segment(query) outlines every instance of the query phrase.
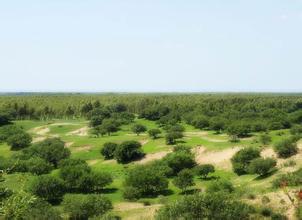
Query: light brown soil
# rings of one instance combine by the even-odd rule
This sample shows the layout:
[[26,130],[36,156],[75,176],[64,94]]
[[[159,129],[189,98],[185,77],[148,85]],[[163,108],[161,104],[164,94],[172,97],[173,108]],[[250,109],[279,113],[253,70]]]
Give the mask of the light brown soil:
[[204,131],[199,131],[201,132],[186,132],[183,134],[187,137],[200,137],[205,140],[212,142],[226,142],[229,140],[217,139],[209,137],[208,136],[208,132]]
[[141,144],[142,145],[144,145],[148,143],[150,141],[148,140],[143,140],[139,141]]
[[93,160],[89,160],[87,161],[88,165],[92,166],[98,163],[99,162],[101,161],[97,159]]
[[194,154],[195,152],[196,162],[199,164],[212,164],[217,167],[224,169],[231,170],[231,168],[232,168],[230,159],[231,159],[233,155],[241,149],[241,147],[235,147],[219,151],[210,151],[206,149],[206,148],[202,146],[199,146],[193,149]]
[[71,135],[82,136],[87,136],[88,134],[89,129],[88,126],[85,126],[85,127],[78,129],[74,131],[69,132],[67,135]]
[[48,127],[42,126],[41,127],[37,127],[32,129],[31,132],[32,132],[38,135],[47,135],[45,134],[49,133],[50,129]]
[[79,152],[83,151],[88,152],[91,150],[91,146],[89,145],[85,145],[87,146],[77,147],[71,148],[73,152]]
[[44,137],[42,136],[34,138],[33,137],[32,143],[35,143],[40,142],[46,139],[45,135]]
[[161,159],[167,155],[168,154],[172,152],[170,151],[164,151],[155,153],[147,154],[146,153],[145,157],[140,160],[135,162],[135,163],[140,164],[144,164],[152,161]]
[[66,142],[65,145],[66,149],[67,148],[71,147],[74,143],[75,142]]

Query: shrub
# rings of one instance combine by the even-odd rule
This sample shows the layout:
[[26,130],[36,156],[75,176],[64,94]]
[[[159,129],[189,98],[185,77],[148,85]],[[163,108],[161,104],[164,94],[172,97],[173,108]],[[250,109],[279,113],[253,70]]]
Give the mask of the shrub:
[[127,189],[125,193],[124,194],[125,198],[130,199],[130,197],[144,196],[149,195],[156,195],[163,191],[167,189],[168,185],[168,181],[166,177],[161,172],[157,172],[157,170],[152,168],[151,166],[145,165],[141,165],[133,168],[129,170],[128,174],[125,179],[125,185]]
[[289,138],[290,139],[285,139],[275,145],[275,150],[277,153],[279,157],[283,158],[287,158],[291,156],[296,154],[298,151],[297,145],[293,140]]
[[138,135],[141,133],[145,132],[147,129],[144,125],[139,124],[135,124],[135,126],[134,124],[132,128],[131,128],[133,132],[137,134]]
[[141,149],[141,145],[139,142],[133,141],[126,141],[119,145],[115,151],[114,157],[118,162],[119,163],[127,163],[140,158],[143,157],[144,154]]
[[110,142],[107,142],[107,144],[106,142],[101,150],[101,153],[104,157],[106,160],[111,159],[115,156],[114,155],[115,151],[118,146],[118,144]]
[[64,184],[62,180],[56,177],[48,175],[42,175],[37,177],[36,177],[32,183],[31,184],[30,189],[33,194],[51,203],[55,203],[60,202],[65,192],[65,188]]
[[230,181],[222,179],[221,180],[217,180],[212,182],[211,183],[208,187],[206,191],[208,193],[222,192],[231,193],[235,190],[233,185]]
[[209,127],[209,119],[207,117],[201,116],[197,116],[199,117],[194,118],[192,122],[192,125],[196,128],[200,129],[204,129]]
[[234,200],[229,196],[224,194],[218,193],[214,193],[212,194],[198,194],[185,196],[181,198],[170,204],[164,206],[157,212],[156,217],[157,220],[178,219],[182,219],[186,220],[193,219],[215,219],[234,220],[232,219],[248,220],[250,216],[254,211],[251,207],[239,201]]
[[53,168],[52,164],[51,164],[47,162],[43,159],[38,157],[34,157],[26,161],[26,165],[27,171],[33,174],[39,175],[43,174],[46,174],[50,172]]
[[297,186],[302,184],[302,169],[300,169],[296,171],[291,173],[288,173],[281,175],[273,181],[273,186],[275,187],[292,186]]
[[149,136],[154,139],[156,139],[157,138],[160,133],[161,135],[161,130],[159,129],[150,129],[148,132]]
[[175,175],[182,170],[187,168],[188,169],[189,169],[193,168],[196,164],[194,157],[191,153],[188,153],[183,151],[179,151],[179,152],[170,153],[165,157],[163,159],[172,170],[173,171],[173,175]]
[[200,176],[205,179],[210,173],[214,173],[215,171],[215,167],[213,165],[209,164],[203,164],[205,165],[201,165],[195,168],[196,172],[196,174]]
[[70,153],[69,149],[65,148],[64,145],[65,145],[63,141],[62,141],[58,138],[49,138],[35,145],[28,148],[23,151],[25,155],[29,158],[35,156],[40,157],[44,159],[48,162],[54,165],[55,169],[57,167],[60,161],[69,157]]
[[183,136],[182,132],[176,131],[171,131],[167,133],[165,137],[166,140],[166,144],[171,145],[175,144],[177,139],[179,139],[183,137]]
[[290,129],[290,133],[293,135],[301,135],[302,133],[302,125],[295,125]]
[[259,138],[260,142],[264,145],[268,145],[271,141],[271,137],[267,134],[261,134]]
[[173,181],[174,185],[181,189],[183,191],[184,191],[189,187],[194,185],[194,182],[193,177],[194,177],[192,173],[189,169],[182,169],[184,170],[180,171],[174,179]]
[[234,172],[238,174],[238,175],[242,175],[248,173],[248,167],[250,163],[252,160],[260,157],[260,152],[258,149],[249,147],[250,148],[245,148],[239,151],[233,156],[231,160],[233,167]]
[[27,147],[31,144],[32,138],[30,135],[23,131],[21,132],[13,135],[7,138],[7,144],[11,146],[11,150],[19,150]]
[[101,195],[73,195],[69,194],[64,197],[63,203],[64,211],[68,213],[70,219],[89,219],[87,218],[92,217],[96,216],[100,217],[113,208],[111,201],[105,197]]
[[272,158],[257,158],[253,160],[252,160],[250,164],[249,165],[248,169],[249,173],[253,174],[257,174],[261,176],[267,175],[276,165],[276,160]]

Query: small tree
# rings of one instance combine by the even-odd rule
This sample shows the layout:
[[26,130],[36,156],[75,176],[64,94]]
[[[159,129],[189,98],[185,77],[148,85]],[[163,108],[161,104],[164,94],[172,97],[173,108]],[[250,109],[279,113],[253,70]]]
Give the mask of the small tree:
[[47,162],[43,159],[38,157],[33,157],[26,161],[26,165],[27,171],[33,174],[39,175],[43,174],[47,174],[48,173],[53,169],[53,165]]
[[11,147],[11,150],[19,150],[27,147],[31,144],[32,138],[29,134],[23,131],[22,132],[15,134],[9,137],[8,137],[7,141],[8,145],[12,146]]
[[119,162],[117,163],[127,163],[134,160],[141,158],[144,154],[142,150],[141,149],[141,145],[139,142],[133,141],[125,141],[116,148],[114,155],[115,159]]
[[116,132],[119,130],[119,125],[120,125],[116,120],[112,119],[108,118],[110,119],[104,119],[99,129],[102,130],[106,131],[110,137],[111,133]]
[[206,191],[208,193],[213,193],[222,192],[231,193],[235,191],[233,184],[229,181],[224,179],[220,179],[212,182],[211,183],[208,187]]
[[275,150],[277,153],[279,157],[283,158],[287,158],[292,156],[296,154],[298,151],[297,145],[294,139],[288,138],[290,139],[285,139],[275,145]]
[[193,178],[194,177],[192,173],[189,169],[185,169],[181,171],[180,171],[176,177],[175,177],[173,181],[174,185],[181,189],[182,191],[186,191],[187,188],[194,185],[194,181]]
[[107,198],[101,195],[75,195],[69,194],[64,197],[63,204],[64,210],[69,214],[69,218],[72,219],[88,219],[88,218],[97,216],[100,217],[113,208],[111,201]]
[[149,136],[154,139],[158,138],[158,135],[161,134],[161,130],[159,129],[150,129],[148,132]]
[[106,160],[111,159],[114,157],[115,150],[117,149],[118,145],[118,144],[110,142],[108,142],[104,144],[102,150],[101,148],[101,153],[104,157]]
[[271,143],[271,141],[272,141],[270,136],[267,134],[261,134],[259,138],[261,143],[264,145],[269,145],[267,144]]
[[172,131],[166,134],[166,144],[171,145],[175,144],[178,138],[179,139],[183,137],[183,133],[181,132],[176,131]]
[[139,134],[144,132],[148,129],[143,125],[139,124],[135,124],[134,126],[133,124],[132,131],[138,135],[139,137]]
[[7,125],[11,123],[11,118],[10,118],[9,114],[1,112],[0,113],[0,126]]
[[189,151],[189,153],[185,151],[179,151],[177,152],[171,153],[169,154],[163,159],[172,170],[173,175],[175,175],[184,169],[189,169],[193,168],[196,164],[194,157]]
[[49,175],[42,175],[38,177],[32,182],[32,183],[30,187],[32,193],[37,196],[51,203],[55,203],[60,202],[65,192],[65,188],[64,184],[62,180],[56,177]]
[[272,158],[259,158],[252,160],[248,167],[249,173],[254,174],[259,174],[257,175],[263,176],[267,175],[276,165],[276,160]]
[[201,178],[206,179],[210,173],[214,173],[215,171],[215,167],[213,165],[209,164],[204,164],[202,165],[201,165],[197,167],[196,166],[196,171],[197,175],[201,176]]
[[293,135],[301,135],[302,133],[302,125],[295,125],[290,129],[290,133]]
[[239,151],[233,156],[231,160],[233,167],[234,172],[238,174],[238,175],[242,175],[248,173],[248,167],[250,163],[252,160],[260,157],[260,150],[255,148],[249,147],[250,148],[245,148]]

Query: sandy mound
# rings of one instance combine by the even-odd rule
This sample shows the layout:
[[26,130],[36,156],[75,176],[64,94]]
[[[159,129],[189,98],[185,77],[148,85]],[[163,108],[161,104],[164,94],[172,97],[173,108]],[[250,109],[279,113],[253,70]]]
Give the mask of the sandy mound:
[[91,150],[91,146],[89,145],[86,146],[78,147],[71,148],[73,152],[83,152],[81,151],[89,152]]
[[50,132],[50,129],[48,127],[42,126],[41,127],[37,127],[33,129],[32,128],[32,132],[38,135],[45,135]]
[[71,135],[82,136],[87,136],[88,134],[88,130],[89,130],[88,126],[85,126],[85,127],[78,129],[74,131],[68,133],[67,135]]
[[220,168],[227,169],[231,169],[232,167],[230,159],[231,159],[233,155],[241,149],[241,147],[235,147],[219,151],[209,151],[204,147],[200,146],[193,149],[194,154],[195,152],[196,162],[199,164],[212,164]]
[[71,147],[72,144],[73,146],[74,142],[66,142],[65,145],[66,149],[67,148]]
[[159,152],[150,154],[146,154],[145,157],[140,160],[135,162],[135,163],[140,164],[144,164],[152,161],[161,159],[167,155],[168,154],[172,152],[170,151],[161,151],[163,152]]
[[35,143],[40,142],[46,139],[46,137],[35,137],[37,138],[33,138],[32,143]]

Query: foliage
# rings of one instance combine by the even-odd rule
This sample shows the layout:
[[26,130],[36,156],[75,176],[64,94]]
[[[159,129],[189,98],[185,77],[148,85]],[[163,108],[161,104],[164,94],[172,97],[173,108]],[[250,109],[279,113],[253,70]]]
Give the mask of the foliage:
[[233,170],[236,174],[241,175],[248,173],[248,167],[250,163],[252,160],[260,157],[260,152],[258,149],[249,147],[250,148],[246,148],[242,149],[235,154],[232,158],[231,161],[233,166]]
[[123,196],[127,199],[140,198],[141,196],[145,196],[156,195],[162,192],[168,188],[168,181],[164,174],[155,169],[151,166],[145,165],[139,165],[129,170],[128,174],[125,179],[125,183],[126,191]]
[[195,169],[196,174],[202,178],[206,179],[210,173],[214,173],[215,171],[215,167],[211,164],[202,164],[204,165],[197,166]]
[[234,192],[235,189],[232,183],[229,181],[225,179],[219,179],[221,180],[216,180],[212,182],[211,183],[208,187],[206,191],[209,193],[214,193],[219,192],[226,193],[230,193]]
[[147,130],[146,126],[145,126],[141,124],[136,124],[134,125],[133,125],[131,129],[132,129],[132,132],[137,134],[138,135],[141,133],[145,132]]
[[38,175],[45,174],[49,173],[53,168],[52,164],[49,163],[43,159],[38,157],[33,157],[26,161],[26,170],[31,173],[34,174]]
[[96,216],[100,217],[113,208],[111,201],[107,198],[101,195],[92,194],[88,195],[73,195],[69,194],[64,197],[63,203],[64,211],[68,213],[70,219],[87,219],[91,217],[96,217]]
[[148,133],[151,138],[156,139],[157,138],[160,133],[161,135],[161,131],[162,130],[158,129],[154,128],[156,129],[150,129],[148,132]]
[[264,145],[266,145],[270,144],[272,140],[270,136],[271,135],[269,135],[265,133],[263,134],[261,134],[259,138],[260,142]]
[[126,141],[122,143],[116,148],[114,155],[115,159],[119,162],[117,163],[127,163],[140,158],[143,157],[144,154],[142,150],[141,149],[141,145],[139,142],[133,141]]
[[186,196],[170,204],[166,205],[160,209],[156,216],[156,220],[167,220],[171,219],[180,220],[203,219],[213,219],[236,220],[248,220],[250,216],[254,211],[251,207],[241,202],[236,200],[225,194],[221,193],[215,193],[211,194],[199,194]]
[[277,143],[274,148],[277,153],[279,157],[283,158],[287,158],[293,156],[291,155],[295,155],[298,151],[297,144],[296,145],[296,140],[289,138],[287,139],[285,139]]
[[248,169],[249,173],[256,174],[260,175],[261,176],[267,175],[268,173],[272,171],[272,170],[276,165],[276,160],[272,158],[257,158],[253,160],[252,160],[249,165]]
[[103,155],[106,160],[111,159],[114,157],[115,152],[116,148],[117,150],[118,144],[110,142],[106,142],[103,146],[103,148],[101,150],[101,154]]
[[179,188],[184,191],[189,187],[194,185],[193,175],[190,169],[184,169],[180,171],[174,179],[173,181],[174,185],[178,187]]
[[173,171],[173,175],[175,175],[184,169],[189,169],[193,168],[196,164],[195,159],[194,161],[194,156],[190,153],[183,151],[180,151],[172,153],[169,154],[165,157],[163,159],[172,170]]
[[37,177],[36,177],[31,184],[30,189],[31,192],[35,195],[51,203],[56,203],[61,201],[65,192],[65,187],[64,182],[60,179],[56,177],[49,175],[42,175]]
[[300,167],[300,169],[294,172],[283,174],[279,176],[273,182],[273,186],[276,187],[294,186],[298,186],[302,184],[302,170]]
[[27,147],[31,144],[32,140],[32,137],[28,134],[26,132],[22,132],[11,136],[7,138],[7,143],[11,146],[11,150],[19,150]]
[[166,144],[171,145],[175,144],[178,138],[179,139],[183,137],[183,133],[178,131],[170,131],[166,134],[165,138],[166,140]]

